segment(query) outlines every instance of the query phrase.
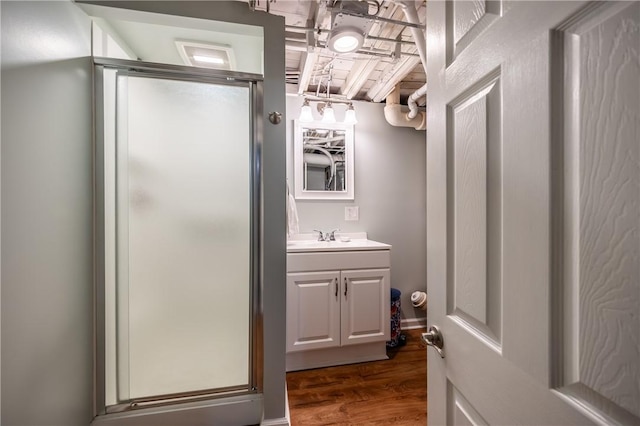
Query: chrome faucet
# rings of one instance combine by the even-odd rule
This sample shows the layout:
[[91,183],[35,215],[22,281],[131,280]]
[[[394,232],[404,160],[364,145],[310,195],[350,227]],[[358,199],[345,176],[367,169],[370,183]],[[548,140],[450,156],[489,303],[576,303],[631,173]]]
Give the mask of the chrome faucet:
[[325,237],[325,235],[322,231],[318,230],[314,230],[314,232],[318,232],[319,233],[317,242],[318,241],[329,241],[329,234],[327,233]]
[[335,233],[336,231],[340,231],[340,229],[335,229],[330,232],[323,233],[323,231],[319,230],[314,230],[314,232],[318,232],[318,237],[317,241],[324,241],[328,242],[331,241],[335,241]]

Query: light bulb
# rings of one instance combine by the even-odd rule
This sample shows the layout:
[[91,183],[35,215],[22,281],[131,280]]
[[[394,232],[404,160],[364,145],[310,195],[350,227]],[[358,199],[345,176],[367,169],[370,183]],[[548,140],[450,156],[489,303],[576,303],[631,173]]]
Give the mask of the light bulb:
[[339,53],[346,53],[358,50],[364,44],[364,35],[358,28],[350,27],[336,27],[331,32],[327,42],[327,46],[331,51]]
[[351,52],[357,50],[359,43],[358,39],[351,35],[344,35],[339,37],[334,41],[333,46],[334,50],[338,52]]
[[356,124],[357,120],[355,110],[352,104],[349,104],[348,108],[345,114],[345,118],[344,123],[347,124]]
[[195,61],[200,62],[215,64],[219,64],[221,65],[225,63],[225,61],[221,58],[208,56],[198,55],[194,55],[193,58]]
[[310,122],[314,121],[310,105],[308,100],[306,98],[303,105],[301,108],[301,112],[299,117],[299,121],[302,122]]
[[327,103],[323,111],[323,115],[322,122],[325,123],[336,123],[336,120],[333,108],[332,109],[331,102]]

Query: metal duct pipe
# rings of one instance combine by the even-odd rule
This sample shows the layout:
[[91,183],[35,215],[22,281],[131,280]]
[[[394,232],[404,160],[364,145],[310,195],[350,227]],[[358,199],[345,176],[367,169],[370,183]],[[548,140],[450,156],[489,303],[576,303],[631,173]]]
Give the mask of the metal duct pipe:
[[[312,164],[314,165],[331,166],[331,159],[325,154],[320,154],[305,152],[303,156],[306,163]],[[337,168],[337,163],[344,163],[344,155],[340,154],[333,154],[332,157]]]
[[304,153],[303,158],[304,156],[304,162],[310,164],[322,166],[331,166],[331,162],[329,158],[325,155],[322,154]]
[[[335,178],[336,172],[336,168],[335,161],[332,154],[327,150],[323,148],[305,143],[302,148],[308,148],[322,153],[328,158],[330,165],[331,173],[331,177],[329,183],[330,184],[332,183]],[[307,153],[304,155],[310,154],[312,153]]]

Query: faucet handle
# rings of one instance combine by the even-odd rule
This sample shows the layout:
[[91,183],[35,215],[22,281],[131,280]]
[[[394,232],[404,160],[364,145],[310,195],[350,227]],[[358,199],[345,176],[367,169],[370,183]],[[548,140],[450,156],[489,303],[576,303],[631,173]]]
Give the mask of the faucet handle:
[[325,238],[323,232],[319,230],[312,230],[319,233],[318,240],[319,241],[328,241],[328,235],[326,239]]
[[335,232],[341,230],[338,228],[333,230],[328,234],[328,240],[331,241],[335,241]]

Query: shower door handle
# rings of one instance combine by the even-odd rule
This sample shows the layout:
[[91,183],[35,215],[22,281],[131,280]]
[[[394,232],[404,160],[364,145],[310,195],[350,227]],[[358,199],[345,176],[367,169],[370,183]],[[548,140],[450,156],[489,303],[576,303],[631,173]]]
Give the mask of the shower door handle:
[[271,112],[270,112],[268,116],[271,123],[275,125],[279,124],[281,122],[282,114],[282,113],[275,111]]

